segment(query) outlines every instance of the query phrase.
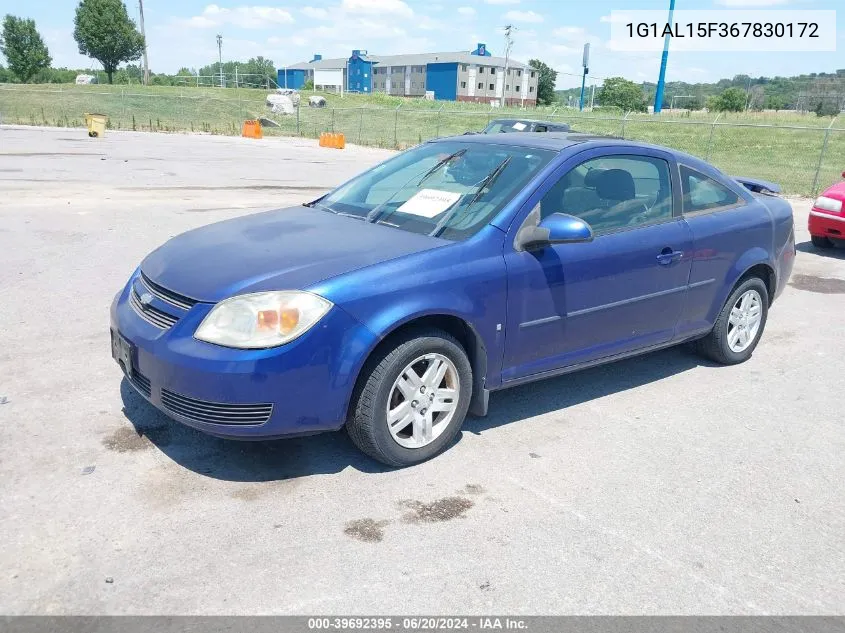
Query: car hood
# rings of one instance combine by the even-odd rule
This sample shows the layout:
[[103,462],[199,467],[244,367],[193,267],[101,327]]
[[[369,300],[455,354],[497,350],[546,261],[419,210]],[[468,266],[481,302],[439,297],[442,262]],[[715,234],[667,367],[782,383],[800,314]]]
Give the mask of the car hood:
[[451,243],[443,240],[306,207],[295,207],[245,216],[194,229],[173,238],[147,256],[141,264],[141,271],[154,282],[172,291],[200,301],[215,302],[234,295],[268,290],[303,289],[320,281],[361,268]]

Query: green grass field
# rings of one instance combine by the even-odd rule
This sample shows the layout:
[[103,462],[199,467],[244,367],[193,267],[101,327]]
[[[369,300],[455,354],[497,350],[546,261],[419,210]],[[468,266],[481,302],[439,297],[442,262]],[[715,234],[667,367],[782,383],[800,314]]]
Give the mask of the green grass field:
[[[0,116],[5,123],[82,127],[84,112],[106,113],[111,129],[154,131],[188,131],[239,135],[243,120],[265,115],[279,122],[280,128],[265,128],[266,135],[296,135],[315,137],[325,131],[343,132],[350,143],[403,148],[431,138],[482,129],[492,118],[515,115],[567,122],[578,131],[618,136],[665,145],[705,158],[730,174],[760,177],[780,183],[788,194],[813,195],[816,172],[819,167],[817,190],[838,179],[845,165],[845,120],[830,130],[824,159],[819,163],[823,142],[831,119],[793,112],[732,114],[721,116],[715,126],[713,113],[664,113],[659,116],[583,113],[563,108],[544,107],[523,111],[516,108],[493,108],[465,102],[438,102],[381,95],[341,95],[321,93],[329,104],[324,110],[302,106],[298,116],[273,116],[265,106],[266,91],[253,89],[114,86],[0,85]],[[303,101],[312,94],[303,92]]]

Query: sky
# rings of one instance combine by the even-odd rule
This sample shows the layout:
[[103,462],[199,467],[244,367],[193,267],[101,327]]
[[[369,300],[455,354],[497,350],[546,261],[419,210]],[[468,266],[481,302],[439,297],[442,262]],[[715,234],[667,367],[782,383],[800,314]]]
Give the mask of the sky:
[[[216,34],[223,34],[223,60],[246,59],[260,55],[273,60],[277,67],[311,59],[316,52],[326,57],[348,57],[352,49],[368,50],[370,54],[389,54],[471,50],[482,41],[494,55],[504,55],[503,25],[511,24],[516,27],[511,57],[523,62],[536,57],[559,71],[558,89],[580,85],[583,43],[591,43],[590,81],[599,85],[604,77],[623,76],[636,82],[657,80],[660,62],[660,53],[642,52],[624,53],[610,50],[610,11],[616,9],[668,9],[668,0],[311,0],[274,2],[265,0],[143,0],[151,71],[174,74],[180,67],[197,68],[217,60]],[[754,76],[786,76],[845,68],[845,4],[839,0],[676,0],[676,9],[770,8],[775,9],[838,9],[836,52],[816,53],[721,53],[679,52],[671,54],[666,79],[704,82],[745,73]],[[0,0],[0,15],[9,13],[34,19],[49,48],[54,66],[89,67],[93,62],[79,54],[72,33],[76,3],[71,0]],[[137,22],[138,0],[128,0],[127,10]]]

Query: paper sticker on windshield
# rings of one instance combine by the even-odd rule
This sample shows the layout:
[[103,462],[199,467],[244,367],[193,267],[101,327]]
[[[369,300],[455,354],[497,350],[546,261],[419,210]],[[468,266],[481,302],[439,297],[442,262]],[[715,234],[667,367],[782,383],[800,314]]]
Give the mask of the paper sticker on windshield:
[[524,123],[520,122],[515,122],[512,126],[515,130],[521,131],[525,130],[527,126]]
[[444,191],[432,189],[422,189],[403,204],[396,211],[428,218],[432,218],[447,210],[460,198],[461,193]]

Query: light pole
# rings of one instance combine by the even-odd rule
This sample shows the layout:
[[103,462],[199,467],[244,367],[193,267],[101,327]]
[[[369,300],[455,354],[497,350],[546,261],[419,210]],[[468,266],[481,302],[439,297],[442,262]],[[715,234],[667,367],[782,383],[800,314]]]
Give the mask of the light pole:
[[[670,37],[670,33],[667,32],[664,39],[664,47],[661,60],[661,64],[659,77],[657,85],[654,106],[654,113],[657,114],[661,112],[662,108],[663,97],[665,82],[665,76],[668,60]],[[675,4],[675,0],[670,0],[669,14],[667,23],[671,29]]]
[[589,71],[588,67],[589,65],[589,60],[590,44],[586,43],[584,46],[582,63],[583,67],[582,83],[581,88],[579,104],[579,111],[583,111],[585,86],[586,77]]
[[220,84],[220,88],[224,87],[224,79],[222,61],[222,42],[223,38],[221,34],[217,34],[216,38],[218,47],[219,59]]
[[139,11],[140,33],[144,39],[143,58],[144,67],[143,80],[144,85],[149,85],[149,68],[148,61],[147,44],[145,36],[143,0],[139,0]]

